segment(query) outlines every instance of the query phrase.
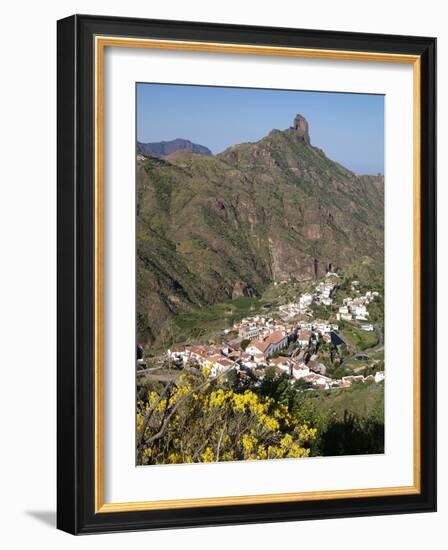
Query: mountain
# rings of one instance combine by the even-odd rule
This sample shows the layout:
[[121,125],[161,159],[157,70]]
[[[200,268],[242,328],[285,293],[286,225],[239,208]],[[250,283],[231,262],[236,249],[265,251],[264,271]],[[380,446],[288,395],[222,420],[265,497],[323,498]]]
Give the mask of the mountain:
[[196,144],[188,140],[178,138],[170,141],[164,141],[152,143],[145,143],[137,142],[137,153],[140,153],[144,155],[156,157],[163,157],[179,151],[189,151],[196,154],[212,156],[212,152],[206,147],[202,145]]
[[170,316],[202,306],[245,295],[260,295],[270,283],[287,279],[312,280],[325,274],[327,269],[347,268],[364,257],[373,270],[383,271],[384,182],[381,176],[359,176],[325,156],[323,151],[311,144],[308,125],[304,117],[297,115],[291,127],[283,131],[273,130],[258,142],[234,145],[216,156],[198,156],[189,151],[177,152],[168,158],[156,158],[139,155],[137,162],[137,297],[139,338],[143,343],[156,340],[163,324]]

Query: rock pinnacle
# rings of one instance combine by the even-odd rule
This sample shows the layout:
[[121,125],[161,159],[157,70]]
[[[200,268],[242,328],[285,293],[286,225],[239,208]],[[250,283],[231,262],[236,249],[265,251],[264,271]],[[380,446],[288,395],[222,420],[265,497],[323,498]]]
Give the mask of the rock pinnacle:
[[294,122],[292,127],[295,131],[297,136],[304,141],[309,144],[310,143],[309,130],[309,126],[307,120],[301,115],[298,113],[294,119]]

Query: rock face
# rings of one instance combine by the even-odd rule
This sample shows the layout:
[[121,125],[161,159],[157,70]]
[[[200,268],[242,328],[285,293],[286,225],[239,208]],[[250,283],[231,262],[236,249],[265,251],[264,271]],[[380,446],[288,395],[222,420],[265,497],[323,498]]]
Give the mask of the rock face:
[[309,130],[309,126],[307,121],[301,114],[297,114],[294,120],[293,126],[292,128],[295,132],[297,137],[302,140],[309,144],[310,143]]
[[205,146],[197,144],[185,139],[178,138],[170,141],[166,141],[150,143],[145,143],[137,142],[137,153],[140,153],[144,155],[156,157],[163,157],[179,151],[189,151],[196,154],[211,156],[212,152]]
[[247,286],[247,284],[241,281],[237,281],[234,286],[232,290],[231,298],[236,299],[245,296],[252,297],[253,293],[252,289]]
[[331,264],[332,269],[345,268],[361,260],[377,271],[383,270],[383,178],[374,176],[359,177],[330,159],[319,149],[310,145],[308,127],[305,119],[298,114],[292,127],[284,131],[274,130],[258,142],[235,145],[217,156],[204,156],[185,151],[163,158],[137,156],[137,307],[139,340],[143,343],[156,340],[163,324],[170,316],[209,304],[243,296],[260,295],[270,283],[287,279],[312,280],[324,274]]

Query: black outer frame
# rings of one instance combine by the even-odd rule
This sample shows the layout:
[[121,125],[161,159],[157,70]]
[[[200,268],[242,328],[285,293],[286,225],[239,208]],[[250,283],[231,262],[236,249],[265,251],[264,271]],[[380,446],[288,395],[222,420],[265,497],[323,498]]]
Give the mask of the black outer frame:
[[[57,434],[58,438],[57,475],[57,528],[73,534],[314,519],[436,511],[436,125],[436,38],[261,27],[79,15],[75,15],[58,21],[57,32],[58,151],[57,156],[58,206],[58,268],[57,314],[58,318]],[[254,504],[132,512],[94,513],[94,185],[94,35],[202,41],[420,55],[421,60],[421,353],[424,363],[421,373],[421,494],[408,495],[297,502]]]

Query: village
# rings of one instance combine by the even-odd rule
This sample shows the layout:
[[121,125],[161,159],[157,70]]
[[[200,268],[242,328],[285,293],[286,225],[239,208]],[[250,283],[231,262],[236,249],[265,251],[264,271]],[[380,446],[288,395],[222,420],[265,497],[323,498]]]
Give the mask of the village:
[[[343,363],[341,349],[348,348],[339,333],[339,322],[356,324],[358,331],[374,332],[374,325],[369,322],[369,305],[379,297],[379,291],[369,290],[362,294],[359,289],[360,283],[356,280],[350,281],[350,293],[339,304],[335,303],[335,292],[338,286],[338,277],[336,273],[329,272],[324,279],[307,292],[299,295],[296,301],[280,305],[273,311],[244,318],[205,344],[196,344],[171,346],[164,356],[164,362],[177,369],[198,368],[207,373],[210,378],[218,378],[232,370],[241,379],[249,379],[255,383],[261,382],[266,375],[275,376],[287,375],[293,383],[299,381],[304,390],[328,390],[334,388],[350,388],[354,383],[379,382],[385,379],[384,370],[372,369],[372,373],[354,371],[339,377],[330,376],[328,362],[323,360],[323,349],[331,349],[333,358]],[[314,318],[312,304],[333,307],[332,321]],[[359,350],[353,349],[344,355],[358,359],[368,359]]]

